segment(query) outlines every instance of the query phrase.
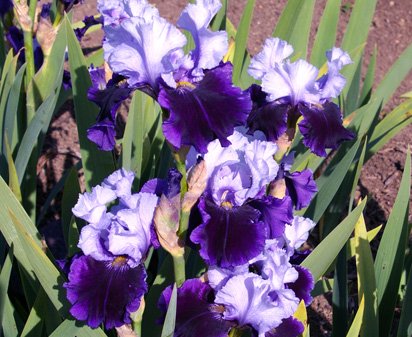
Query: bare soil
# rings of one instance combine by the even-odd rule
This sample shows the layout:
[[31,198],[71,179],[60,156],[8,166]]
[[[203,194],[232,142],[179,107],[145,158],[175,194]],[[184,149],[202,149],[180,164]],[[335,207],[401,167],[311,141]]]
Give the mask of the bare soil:
[[[368,196],[369,201],[366,212],[366,220],[369,228],[385,223],[392,208],[399,187],[408,145],[412,144],[412,124],[397,135],[363,167],[358,189],[360,197]],[[412,8],[410,0],[378,0],[377,7],[365,52],[369,56],[376,45],[378,49],[377,68],[375,86],[381,81],[390,67],[406,47],[412,43]],[[44,148],[43,154],[38,163],[38,188],[40,201],[44,201],[50,191],[66,170],[80,159],[77,130],[73,115],[73,104],[69,101],[53,120]],[[253,20],[248,47],[252,54],[258,53],[264,40],[271,34],[287,0],[257,0]],[[314,299],[309,315],[312,336],[330,336],[332,323],[332,310],[330,296],[321,296]],[[59,236],[54,234],[60,230],[59,215],[60,211],[59,196],[44,221],[40,224],[50,246],[60,246]],[[162,15],[174,23],[187,2],[186,0],[150,0],[157,5]],[[401,102],[400,95],[412,89],[412,77],[410,73],[395,94],[393,99],[385,106],[384,113],[388,112]],[[229,4],[229,17],[236,26],[239,22],[246,0],[231,0]],[[86,15],[96,14],[96,0],[85,0],[84,4],[75,8],[75,20],[80,20]],[[101,44],[102,34],[98,32],[86,36],[82,42],[83,46],[86,50],[92,50]],[[341,18],[338,41],[342,37],[350,12],[351,1],[342,1]],[[326,0],[319,0],[315,8],[315,17],[311,32],[312,42]]]

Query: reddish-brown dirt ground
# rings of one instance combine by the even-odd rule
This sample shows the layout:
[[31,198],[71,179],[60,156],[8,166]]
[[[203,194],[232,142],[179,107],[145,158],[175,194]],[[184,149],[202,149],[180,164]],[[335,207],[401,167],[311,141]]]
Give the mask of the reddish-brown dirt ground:
[[[373,227],[386,222],[394,202],[400,183],[408,144],[412,144],[412,124],[397,135],[366,164],[362,171],[359,186],[359,194],[369,198],[366,214],[368,226]],[[378,0],[377,6],[366,48],[366,55],[370,55],[375,45],[378,47],[377,69],[375,86],[382,80],[386,72],[401,53],[412,41],[412,8],[410,0]],[[77,131],[73,117],[72,106],[69,101],[63,110],[53,120],[38,167],[40,200],[44,200],[48,192],[61,177],[64,171],[80,159]],[[287,0],[257,0],[248,45],[250,52],[254,54],[259,51],[265,38],[270,36]],[[332,313],[329,297],[320,296],[314,300],[310,312],[311,336],[329,336],[331,331]],[[174,23],[187,2],[187,0],[150,0],[157,5],[162,15]],[[401,102],[400,95],[412,89],[412,77],[410,73],[397,91],[394,97],[384,109],[386,113]],[[52,205],[50,214],[42,224],[46,237],[49,230],[59,226],[59,202]],[[85,0],[83,5],[75,7],[75,21],[82,19],[86,15],[96,14],[96,0]],[[236,26],[240,19],[246,0],[231,0],[229,4],[229,17]],[[86,50],[92,50],[101,43],[102,34],[98,32],[86,36],[82,43]],[[352,1],[345,1],[341,3],[349,10],[341,10],[341,20],[338,40],[342,37]],[[316,5],[314,22],[311,33],[312,39],[326,1],[319,0]],[[55,245],[59,243],[51,241],[56,238],[52,234],[49,244]]]

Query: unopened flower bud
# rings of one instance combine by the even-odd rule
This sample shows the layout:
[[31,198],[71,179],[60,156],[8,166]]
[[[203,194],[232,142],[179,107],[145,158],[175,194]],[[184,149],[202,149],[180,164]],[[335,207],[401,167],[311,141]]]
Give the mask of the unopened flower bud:
[[164,195],[161,196],[159,203],[156,209],[154,217],[155,229],[161,246],[173,256],[182,256],[184,253],[184,247],[180,242],[178,234],[180,214],[180,195],[178,194],[171,199],[169,199]]

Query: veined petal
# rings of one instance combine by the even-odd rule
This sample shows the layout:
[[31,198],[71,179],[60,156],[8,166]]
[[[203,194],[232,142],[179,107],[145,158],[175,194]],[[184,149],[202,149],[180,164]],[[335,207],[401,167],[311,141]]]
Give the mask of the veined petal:
[[[218,309],[213,303],[214,296],[212,288],[198,279],[191,279],[184,282],[177,290],[176,328],[175,329],[174,337],[227,337],[229,330],[234,324],[223,319]],[[165,316],[172,292],[172,287],[168,286],[163,292],[160,298],[158,306]]]
[[259,220],[260,212],[250,206],[246,205],[229,209],[215,205],[213,201],[209,200],[205,197],[201,197],[199,204],[199,208],[201,212],[203,220],[202,224],[193,230],[190,239],[195,243],[200,244],[200,254],[207,264],[227,268],[238,266],[246,263],[262,252],[265,243],[266,235],[265,226]]
[[278,38],[269,38],[265,40],[265,42],[262,51],[253,57],[250,64],[248,69],[248,73],[257,80],[261,80],[267,72],[274,68],[279,63],[283,62],[287,58],[293,53],[293,47],[285,41]]
[[160,105],[169,111],[169,118],[163,122],[163,132],[167,140],[177,149],[184,145],[192,145],[199,153],[206,153],[208,143],[218,138],[222,146],[228,146],[231,142],[227,139],[234,131],[234,127],[245,123],[248,114],[251,108],[251,103],[249,94],[232,85],[232,67],[231,63],[225,63],[205,73],[203,80],[194,88],[182,87],[174,89],[162,85],[158,100]]
[[181,49],[186,43],[186,38],[178,29],[159,16],[153,16],[150,21],[142,17],[132,17],[121,22],[120,26],[114,27],[109,26],[105,28],[106,38],[103,45],[105,53],[105,59],[113,71],[127,77],[130,86],[143,85],[149,85],[153,90],[157,91],[157,83],[163,73],[168,73],[176,69],[178,65],[173,59],[173,54]]
[[303,137],[303,143],[314,153],[319,156],[327,156],[326,149],[335,149],[344,141],[353,139],[355,135],[350,131],[343,127],[342,122],[342,118],[340,110],[338,106],[332,102],[328,102],[320,108],[313,106],[309,107],[305,105],[301,105],[299,109],[304,118],[298,125]]
[[134,268],[130,268],[126,265],[117,266],[116,261],[112,262],[107,262],[97,261],[88,256],[80,256],[72,261],[68,277],[68,281],[63,285],[67,290],[67,298],[72,305],[70,312],[77,320],[85,321],[91,328],[96,328],[103,323],[107,329],[131,323],[130,314],[139,308],[141,298],[147,291],[146,276],[146,272],[142,264]]
[[194,62],[194,68],[207,69],[211,69],[219,65],[227,51],[228,47],[227,34],[225,31],[212,32],[208,27],[211,21],[221,7],[221,4],[219,0],[197,0],[196,4],[188,4],[182,13],[177,23],[179,27],[189,31],[192,34],[196,47],[191,53],[192,58]]
[[318,102],[320,97],[315,87],[315,82],[318,75],[318,69],[314,66],[303,60],[299,60],[293,63],[286,62],[281,64],[278,64],[265,75],[262,80],[262,87],[263,91],[269,94],[269,100],[272,101],[282,98],[288,97],[292,105],[294,106],[301,102],[313,103]]

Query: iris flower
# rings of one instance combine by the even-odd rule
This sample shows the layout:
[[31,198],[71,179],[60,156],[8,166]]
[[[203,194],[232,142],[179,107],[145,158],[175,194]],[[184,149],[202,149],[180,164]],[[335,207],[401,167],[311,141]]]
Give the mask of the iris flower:
[[[231,329],[250,329],[253,336],[266,337],[285,336],[294,337],[303,332],[303,324],[292,317],[295,312],[300,301],[304,301],[307,306],[312,301],[310,293],[314,285],[313,278],[308,270],[299,266],[292,266],[289,261],[291,255],[287,248],[286,240],[279,240],[275,239],[266,241],[259,255],[245,264],[233,269],[214,267],[207,272],[206,284],[197,279],[187,280],[177,291],[177,305],[175,337],[203,336],[214,337],[222,337],[227,335]],[[171,295],[171,286],[162,293],[159,303],[160,310],[165,314]]]
[[209,144],[204,158],[208,174],[208,183],[204,194],[200,199],[198,207],[202,218],[202,223],[191,233],[190,238],[193,242],[200,245],[200,254],[208,265],[228,268],[232,268],[243,264],[255,257],[262,251],[266,239],[279,237],[283,234],[285,225],[292,221],[292,200],[288,197],[281,199],[266,195],[267,185],[277,177],[279,166],[273,158],[278,146],[271,142],[256,140],[251,141],[236,130],[229,140],[232,144],[228,147],[224,147],[216,140]]
[[331,101],[338,96],[344,87],[346,80],[340,73],[341,69],[352,62],[348,54],[337,47],[326,52],[328,71],[324,76],[319,76],[319,70],[314,66],[303,60],[291,62],[287,59],[293,52],[292,46],[277,38],[271,38],[266,40],[263,50],[252,59],[249,68],[249,74],[262,82],[262,86],[254,85],[250,88],[253,105],[253,109],[248,119],[248,125],[251,133],[257,130],[263,131],[269,140],[275,141],[289,129],[294,130],[299,117],[304,117],[298,124],[299,129],[303,136],[303,142],[311,151],[320,156],[326,156],[326,149],[336,149],[342,141],[354,139],[354,134],[342,127],[342,115],[338,106]]
[[144,0],[99,0],[98,8],[103,17],[105,36],[103,45],[105,58],[112,71],[125,77],[130,88],[140,89],[156,99],[164,110],[163,132],[167,140],[176,150],[184,146],[194,146],[198,152],[205,153],[209,142],[217,138],[224,147],[230,144],[227,138],[232,134],[235,126],[244,124],[251,109],[250,94],[232,85],[232,64],[221,62],[228,49],[227,34],[223,31],[213,32],[207,27],[221,6],[219,0],[198,0],[196,4],[189,4],[183,11],[176,26],[191,33],[196,47],[185,56],[183,49],[187,42],[185,35],[177,28],[158,15],[158,10]]
[[[130,314],[136,311],[139,307],[142,296],[147,292],[146,275],[143,263],[150,247],[156,239],[153,235],[153,215],[158,199],[156,195],[143,192],[132,194],[131,189],[134,173],[121,169],[106,178],[102,184],[93,188],[91,192],[80,195],[79,199],[73,210],[73,214],[87,222],[86,226],[82,228],[78,245],[83,253],[73,258],[68,276],[68,281],[65,285],[68,299],[72,305],[70,312],[76,319],[86,321],[90,327],[95,328],[103,323],[107,329],[131,323]],[[108,205],[117,200],[117,204],[108,209]]]

